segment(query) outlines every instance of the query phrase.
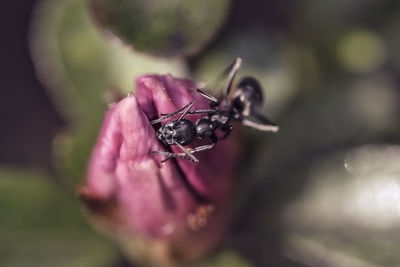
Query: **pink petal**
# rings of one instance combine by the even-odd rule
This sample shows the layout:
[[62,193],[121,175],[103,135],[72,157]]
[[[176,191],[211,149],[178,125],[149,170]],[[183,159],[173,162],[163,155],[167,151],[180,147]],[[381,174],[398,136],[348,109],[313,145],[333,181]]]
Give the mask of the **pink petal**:
[[[200,161],[199,165],[186,160],[178,160],[179,165],[197,192],[207,199],[217,204],[225,199],[230,189],[231,179],[233,174],[234,160],[237,148],[231,140],[218,142],[216,147],[211,150],[199,153],[195,155]],[[196,84],[190,80],[182,79],[176,79],[169,75],[146,75],[138,78],[136,82],[136,93],[139,103],[142,108],[151,119],[158,117],[160,113],[170,113],[184,106],[194,99],[196,102],[194,109],[204,109],[209,108],[209,101],[196,92]],[[173,146],[172,150],[177,153],[181,152],[178,148]]]
[[[196,85],[189,80],[173,78],[169,75],[144,75],[137,79],[136,96],[130,96],[123,99],[107,112],[89,163],[86,184],[81,191],[81,195],[95,214],[105,218],[117,227],[146,237],[157,238],[166,238],[180,243],[193,242],[192,247],[197,246],[200,251],[216,243],[222,235],[227,219],[227,207],[232,180],[234,159],[237,148],[232,137],[218,143],[212,150],[201,152],[196,154],[200,162],[196,164],[183,159],[173,159],[161,164],[162,157],[152,154],[152,150],[167,150],[156,138],[154,129],[148,120],[158,117],[160,113],[172,112],[188,103],[192,100],[196,100],[195,108],[208,108],[209,102],[195,91]],[[174,152],[182,152],[176,147],[170,147]],[[201,234],[194,233],[201,228],[203,228]]]

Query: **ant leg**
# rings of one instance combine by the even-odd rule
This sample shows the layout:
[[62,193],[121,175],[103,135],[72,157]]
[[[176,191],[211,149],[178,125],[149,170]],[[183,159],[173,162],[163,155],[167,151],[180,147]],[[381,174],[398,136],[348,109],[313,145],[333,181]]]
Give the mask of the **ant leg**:
[[[174,153],[162,151],[152,151],[153,154],[157,154],[168,157],[160,162],[164,162],[170,159],[171,158],[180,158],[193,161],[186,153]],[[193,149],[188,150],[188,152],[193,153],[191,154],[195,153],[211,149],[215,146],[216,142],[212,142],[214,143],[208,145],[204,145],[197,147]]]
[[198,88],[197,87],[197,92],[202,96],[207,99],[211,101],[210,106],[213,110],[214,109],[220,104],[220,101],[216,98],[210,94]]
[[163,151],[152,151],[153,154],[156,154],[161,155],[166,157],[165,159],[161,160],[162,163],[167,161],[172,158],[180,158],[194,162],[193,161],[193,160],[184,153],[175,153]]
[[224,97],[228,97],[229,93],[230,95],[230,90],[232,86],[233,81],[242,63],[242,59],[239,57],[237,57],[230,67],[226,70],[229,70],[229,73],[223,89]]
[[190,150],[191,153],[194,153],[203,151],[211,149],[215,146],[216,143],[214,142],[208,145],[203,145]]
[[157,119],[151,121],[152,126],[153,125],[158,123],[166,119],[175,115],[183,112],[183,111],[187,109],[188,110],[194,105],[195,101],[192,101],[183,107],[174,112],[165,114],[164,113],[160,114],[163,115]]
[[153,154],[156,154],[168,157],[164,159],[160,162],[164,162],[170,159],[171,158],[182,158],[187,160],[191,160],[192,162],[192,159],[188,157],[185,153],[175,153],[163,151],[152,151]]
[[229,125],[220,129],[224,132],[224,135],[219,139],[223,139],[221,140],[225,139],[229,136],[232,131],[233,127],[232,125]]
[[263,131],[277,132],[279,129],[279,127],[275,125],[267,125],[258,123],[250,120],[244,119],[242,122],[243,125],[253,128],[258,130]]
[[279,126],[272,124],[273,123],[268,124],[258,123],[247,119],[243,119],[242,122],[243,125],[256,129],[261,131],[265,131],[276,132],[279,130]]
[[218,140],[218,139],[214,133],[210,138],[211,140],[211,144],[199,146],[195,148],[190,150],[191,153],[194,153],[207,150],[212,149],[216,144]]
[[[203,109],[201,110],[192,110],[194,111],[189,110],[186,114],[186,115],[190,115],[203,114],[216,113],[216,110],[212,109]],[[166,115],[170,115],[168,114],[161,113],[160,115],[164,116]],[[183,113],[183,111],[179,111],[178,113]]]
[[218,140],[216,136],[214,135],[210,137],[211,139],[212,144],[211,142],[211,144],[199,146],[193,149],[190,149],[189,152],[191,153],[195,153],[211,149],[215,146]]
[[177,122],[180,122],[183,118],[189,111],[192,108],[195,103],[195,101],[191,101],[187,106],[182,112],[181,116],[178,118]]
[[198,163],[199,161],[190,151],[180,144],[174,139],[172,139],[175,145],[176,145],[190,158],[193,162]]
[[207,99],[211,101],[219,104],[218,98],[217,100],[215,97],[208,93],[198,88],[196,89],[199,94]]

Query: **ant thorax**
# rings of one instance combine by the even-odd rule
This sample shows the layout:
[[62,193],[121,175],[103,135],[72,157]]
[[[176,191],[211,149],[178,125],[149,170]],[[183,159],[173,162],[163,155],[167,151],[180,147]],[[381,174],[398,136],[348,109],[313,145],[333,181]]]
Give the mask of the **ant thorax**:
[[231,119],[231,110],[232,112],[230,105],[226,99],[223,99],[218,107],[218,112],[210,116],[210,120],[213,122],[217,122],[222,125],[226,125]]

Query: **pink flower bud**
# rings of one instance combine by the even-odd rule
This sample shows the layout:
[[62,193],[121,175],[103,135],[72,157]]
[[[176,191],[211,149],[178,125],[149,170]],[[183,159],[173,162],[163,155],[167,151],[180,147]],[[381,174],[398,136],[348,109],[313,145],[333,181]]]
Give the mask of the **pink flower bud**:
[[[200,163],[194,163],[184,159],[172,159],[162,163],[163,157],[150,152],[154,150],[168,151],[155,136],[155,130],[149,121],[159,117],[160,113],[170,113],[186,105],[193,100],[197,101],[193,109],[207,109],[210,103],[196,92],[196,84],[188,80],[175,78],[169,75],[143,75],[136,80],[136,96],[128,96],[116,104],[107,112],[89,163],[86,184],[81,190],[81,195],[96,223],[123,243],[126,250],[132,255],[170,262],[196,258],[217,245],[226,230],[235,154],[237,150],[233,136],[219,143],[211,150],[195,153]],[[172,146],[172,151],[179,153],[179,148]],[[186,116],[194,121],[199,117]]]

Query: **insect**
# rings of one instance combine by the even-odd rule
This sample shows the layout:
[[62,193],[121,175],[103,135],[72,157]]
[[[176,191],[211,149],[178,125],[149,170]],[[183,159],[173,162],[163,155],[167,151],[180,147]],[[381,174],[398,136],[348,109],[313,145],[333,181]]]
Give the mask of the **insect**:
[[[227,70],[228,75],[223,88],[223,99],[220,101],[210,94],[200,89],[196,89],[199,94],[210,101],[209,109],[195,110],[191,110],[196,101],[192,101],[183,107],[171,113],[165,114],[161,114],[160,118],[150,121],[153,125],[161,122],[173,116],[180,114],[179,118],[168,122],[160,127],[156,133],[157,138],[165,145],[177,145],[182,151],[182,153],[175,153],[164,151],[152,151],[152,153],[162,155],[166,157],[162,162],[172,158],[181,158],[195,162],[199,162],[194,153],[211,149],[215,146],[218,140],[227,139],[233,128],[231,124],[232,121],[239,121],[244,125],[262,131],[276,132],[280,128],[271,122],[265,117],[258,112],[263,104],[262,89],[258,82],[253,77],[246,77],[241,80],[237,86],[233,86],[234,79],[242,63],[241,57],[236,59]],[[196,139],[206,139],[210,140],[210,144],[204,145],[189,149],[184,146],[191,144]],[[184,117],[194,114],[205,114],[194,123]],[[222,132],[222,137],[216,134],[217,129]],[[258,121],[250,120],[251,117]]]

